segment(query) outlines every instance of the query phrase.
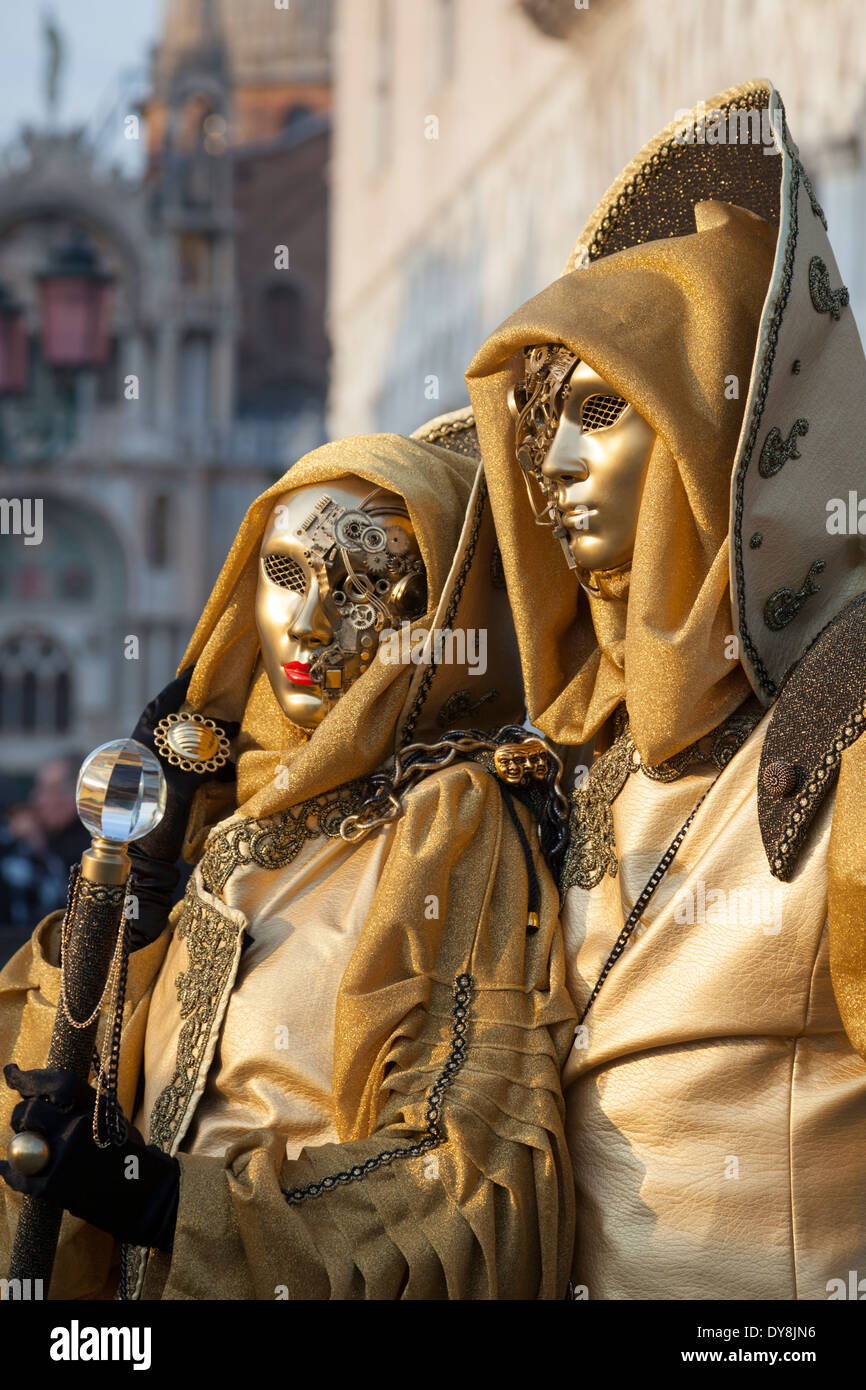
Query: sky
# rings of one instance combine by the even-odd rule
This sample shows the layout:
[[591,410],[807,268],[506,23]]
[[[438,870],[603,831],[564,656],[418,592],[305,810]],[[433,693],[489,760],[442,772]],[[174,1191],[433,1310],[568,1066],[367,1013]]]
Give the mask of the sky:
[[[122,93],[133,94],[141,90],[141,80],[146,73],[149,50],[159,30],[164,0],[43,0],[0,0],[0,147],[10,143],[23,123],[45,126],[44,76],[47,49],[43,36],[43,13],[52,12],[64,41],[65,57],[61,76],[58,118],[60,126],[83,124],[94,131]],[[114,119],[104,129],[98,146],[107,158],[114,157],[132,170],[142,150],[123,138],[121,121]]]

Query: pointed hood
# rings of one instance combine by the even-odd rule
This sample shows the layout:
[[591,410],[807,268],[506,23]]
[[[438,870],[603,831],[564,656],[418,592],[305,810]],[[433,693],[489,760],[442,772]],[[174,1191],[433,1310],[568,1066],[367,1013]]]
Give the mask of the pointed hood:
[[[752,81],[721,95],[665,129],[621,174],[586,226],[562,277],[503,324],[482,347],[467,373],[519,636],[530,718],[553,738],[574,745],[591,737],[625,698],[637,747],[648,763],[663,761],[714,728],[754,689],[765,705],[818,630],[865,584],[860,540],[827,535],[827,498],[848,496],[853,422],[866,384],[863,357],[817,204],[785,126],[782,104],[769,83]],[[506,392],[522,376],[525,345],[562,342],[631,401],[657,432],[641,505],[628,600],[586,598],[550,532],[533,526],[515,454]]]

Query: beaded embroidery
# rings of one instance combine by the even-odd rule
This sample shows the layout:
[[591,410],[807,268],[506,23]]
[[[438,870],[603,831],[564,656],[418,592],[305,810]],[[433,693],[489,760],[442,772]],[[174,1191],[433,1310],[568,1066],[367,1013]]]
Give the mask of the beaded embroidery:
[[561,896],[574,884],[588,891],[602,881],[605,873],[616,877],[619,863],[615,848],[612,806],[631,774],[639,770],[652,780],[668,783],[680,779],[695,765],[711,764],[719,771],[727,765],[763,716],[756,700],[751,698],[715,730],[664,762],[653,766],[643,764],[632,737],[623,704],[615,713],[614,742],[596,760],[583,784],[572,791],[569,824],[569,840],[559,884]]

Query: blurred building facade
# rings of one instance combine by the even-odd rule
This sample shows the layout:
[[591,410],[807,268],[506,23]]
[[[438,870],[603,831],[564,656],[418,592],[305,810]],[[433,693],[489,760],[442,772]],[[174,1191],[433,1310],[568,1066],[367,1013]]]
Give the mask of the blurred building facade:
[[[145,703],[170,679],[244,511],[255,495],[322,438],[328,352],[324,325],[330,129],[329,0],[293,0],[289,10],[208,0],[166,0],[163,29],[152,59],[151,96],[140,112],[129,112],[147,143],[146,173],[133,181],[105,167],[79,131],[25,131],[0,168],[0,754],[4,774],[23,777],[68,748],[83,750],[130,730]],[[76,315],[90,315],[88,343],[76,338]]]
[[560,272],[581,228],[611,182],[648,139],[683,110],[747,78],[769,77],[781,92],[795,138],[829,217],[833,244],[856,311],[866,316],[866,260],[861,231],[866,213],[866,10],[854,0],[791,6],[779,0],[731,0],[712,8],[681,0],[585,0],[425,0],[338,0],[335,33],[335,129],[330,324],[334,352],[328,424],[333,436],[380,429],[410,430],[430,416],[467,403],[462,373],[486,334]]

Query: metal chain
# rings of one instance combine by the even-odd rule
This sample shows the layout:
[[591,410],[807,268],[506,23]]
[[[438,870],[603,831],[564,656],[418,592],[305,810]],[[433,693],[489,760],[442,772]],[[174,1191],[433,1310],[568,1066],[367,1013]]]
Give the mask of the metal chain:
[[60,995],[60,1006],[65,1019],[73,1029],[82,1030],[87,1028],[96,1020],[105,1001],[113,989],[120,968],[122,949],[122,931],[118,936],[105,984],[94,1009],[88,1019],[80,1020],[73,1017],[68,1002],[66,984],[66,968],[72,928],[72,920],[80,889],[80,872],[76,868],[70,875],[65,913],[61,927]]
[[352,842],[360,839],[371,830],[396,818],[399,812],[398,791],[408,789],[409,785],[427,772],[437,770],[451,764],[459,753],[493,749],[496,745],[492,739],[457,734],[444,736],[437,744],[432,746],[420,742],[407,745],[396,753],[393,773],[389,776],[383,773],[376,774],[369,780],[374,789],[357,814],[348,817],[341,823],[340,832],[343,839]]
[[[93,1114],[92,1132],[95,1145],[102,1149],[123,1144],[128,1136],[128,1124],[119,1104],[117,1090],[121,1041],[129,959],[129,929],[125,903],[118,941],[118,966],[113,982],[111,1006],[107,1013],[101,1060],[97,1074],[96,1095]],[[105,1099],[104,1112],[106,1139],[101,1138],[99,1125],[100,1105],[103,1095]]]
[[[474,732],[452,731],[446,734],[434,745],[418,742],[406,745],[395,754],[393,774],[376,773],[368,781],[374,791],[363,803],[359,812],[346,818],[340,826],[340,836],[351,843],[359,840],[371,830],[396,818],[400,809],[397,794],[408,789],[425,774],[449,766],[459,756],[481,751],[490,752],[501,746],[503,736],[515,741],[534,737],[527,729],[510,726],[493,737]],[[567,802],[560,788],[562,761],[548,744],[547,753],[556,771],[552,792],[557,814],[564,820],[567,815]]]
[[676,854],[700,807],[726,769],[722,768],[710,782],[662,857],[635,903],[604,965],[583,1011],[578,1020],[578,1025],[582,1025],[610,972],[622,954],[645,910]]

